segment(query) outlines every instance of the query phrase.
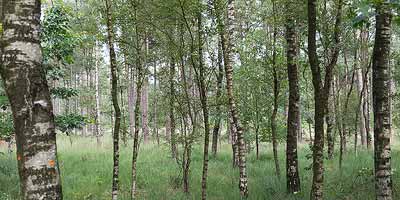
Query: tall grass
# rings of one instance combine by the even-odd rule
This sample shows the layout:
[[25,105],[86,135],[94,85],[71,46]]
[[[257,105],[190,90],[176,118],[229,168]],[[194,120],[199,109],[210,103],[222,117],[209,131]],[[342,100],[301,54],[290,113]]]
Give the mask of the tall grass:
[[[112,159],[112,146],[110,138],[104,140],[102,146],[97,146],[94,138],[74,137],[72,146],[68,138],[60,136],[58,140],[59,163],[61,168],[64,199],[69,200],[107,200],[111,197]],[[138,199],[200,199],[201,193],[202,147],[198,145],[194,147],[191,166],[190,194],[186,195],[182,192],[180,166],[170,157],[169,148],[166,144],[160,145],[150,144],[140,146],[138,165]],[[261,147],[261,156],[258,161],[253,151],[247,157],[250,195],[248,199],[261,199],[286,200],[308,199],[309,195],[312,173],[309,169],[312,161],[307,158],[311,153],[307,145],[300,145],[299,156],[302,191],[294,195],[286,195],[285,163],[284,145],[280,146],[279,157],[283,175],[280,179],[275,176],[272,151],[268,143]],[[325,160],[325,199],[332,200],[374,200],[373,157],[373,151],[361,150],[356,157],[352,152],[347,152],[341,171],[338,167],[337,154],[333,160]],[[220,200],[225,199],[240,199],[238,187],[238,170],[232,168],[231,155],[231,146],[224,143],[217,156],[209,158],[208,199]],[[0,154],[0,200],[18,199],[19,189],[15,155]],[[125,146],[121,143],[120,168],[120,199],[129,199],[131,159],[131,143]],[[394,172],[393,183],[395,198],[400,198],[400,178],[395,169],[400,169],[400,152],[395,148],[392,155]],[[0,152],[6,152],[5,148],[1,147]]]

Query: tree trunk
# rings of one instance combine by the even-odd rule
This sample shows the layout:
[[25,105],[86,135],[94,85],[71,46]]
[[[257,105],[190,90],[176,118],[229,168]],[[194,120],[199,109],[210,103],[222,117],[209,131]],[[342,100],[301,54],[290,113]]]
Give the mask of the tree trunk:
[[222,53],[222,49],[220,41],[218,47],[218,65],[217,82],[216,101],[217,106],[215,111],[217,116],[216,117],[214,123],[213,133],[212,148],[212,152],[214,157],[216,156],[218,148],[218,142],[219,134],[221,126],[221,106],[222,102],[221,98],[222,94],[222,90],[223,72],[224,74],[223,68],[222,61],[223,63]]
[[[326,107],[326,112],[325,119],[327,126],[326,134],[327,136],[328,154],[328,159],[332,159],[333,158],[334,150],[334,139],[335,141],[334,134],[334,118],[335,120],[334,113],[330,111],[332,111],[335,110],[331,107],[333,107],[333,104],[327,104]],[[333,85],[331,86],[333,86],[331,90],[329,91],[330,93],[328,99],[331,98],[333,98],[333,91],[335,86]],[[334,84],[334,81],[331,83]]]
[[[183,122],[184,128],[183,127],[184,141],[184,147],[182,159],[183,179],[183,189],[184,193],[188,194],[189,193],[190,185],[189,179],[190,175],[191,154],[191,142],[188,135],[187,130],[188,125],[187,118],[183,118]],[[192,129],[192,133],[193,131],[195,129]]]
[[95,109],[95,130],[97,145],[99,146],[101,145],[100,136],[101,136],[100,129],[100,88],[99,67],[97,55],[97,43],[96,41],[95,52],[95,93],[96,104]]
[[174,59],[172,59],[170,64],[169,75],[170,92],[169,101],[169,130],[171,150],[172,158],[176,159],[177,160],[178,159],[177,150],[177,146],[176,144],[177,142],[175,130],[175,119],[174,112],[175,92],[175,67],[175,63]]
[[135,98],[136,94],[135,89],[136,84],[135,83],[135,77],[134,73],[135,73],[133,68],[130,64],[129,76],[128,97],[128,104],[129,122],[130,136],[133,137],[135,129],[134,130],[135,122],[135,111],[134,113],[135,107],[135,103],[136,99]]
[[230,120],[229,113],[227,113],[226,124],[226,134],[228,138],[228,144],[232,144],[232,148],[233,147],[232,136],[230,125]]
[[[346,151],[347,137],[349,130],[347,122],[346,115],[343,115],[342,118],[342,128],[340,140],[340,148],[339,164],[339,168],[343,167],[342,166],[343,156]],[[355,76],[355,71],[353,71],[349,89],[347,92],[343,113],[347,113],[348,111],[348,106],[350,98],[353,88]]]
[[[145,77],[144,72],[142,60],[142,53],[141,36],[139,32],[139,27],[136,23],[134,27],[135,31],[135,36],[136,56],[136,60],[135,62],[136,66],[136,70],[135,70],[137,74],[136,79],[136,98],[134,114],[134,132],[133,139],[132,158],[131,181],[131,199],[134,200],[136,195],[137,173],[137,162],[139,147],[140,140],[139,133],[140,129],[139,120],[140,112],[140,108],[142,104],[142,91],[143,91],[142,87],[144,82],[147,77]],[[135,4],[134,15],[134,20],[137,20],[137,14],[136,5]],[[147,40],[145,37],[146,43],[146,50],[147,48]],[[146,63],[146,61],[143,62]],[[139,2],[134,2],[137,3]]]
[[311,200],[323,200],[323,192],[324,170],[323,166],[324,134],[324,118],[326,109],[326,105],[328,102],[329,93],[333,76],[333,70],[336,64],[340,50],[339,48],[340,38],[340,31],[342,7],[342,0],[339,0],[337,6],[337,10],[334,27],[332,56],[329,63],[325,67],[325,79],[322,80],[321,70],[317,50],[316,34],[317,30],[317,0],[308,0],[308,51],[309,61],[312,73],[314,92],[314,112],[315,132],[313,150],[313,176],[312,187],[310,195]]
[[[207,87],[205,82],[206,76],[206,69],[203,63],[203,36],[202,13],[201,8],[198,13],[197,21],[198,29],[198,56],[199,54],[198,60],[199,62],[198,69],[196,69],[195,63],[193,63],[199,92],[200,96],[201,107],[203,112],[204,134],[203,162],[202,177],[202,200],[207,200],[207,176],[208,172],[209,152],[209,137],[210,133],[209,116],[208,104],[207,91]],[[199,1],[199,6],[201,6],[201,1]],[[192,56],[194,55],[192,51]]]
[[234,55],[235,51],[234,44],[235,24],[234,26],[235,19],[235,15],[234,0],[228,0],[228,13],[227,26],[226,28],[227,32],[225,36],[221,20],[219,20],[220,32],[224,58],[226,81],[226,86],[230,112],[233,123],[231,125],[233,126],[236,133],[234,134],[237,136],[239,164],[239,173],[240,171],[239,184],[240,194],[243,198],[247,198],[248,194],[248,183],[246,168],[246,150],[243,131],[242,127],[239,120],[233,90],[233,69]]
[[[278,178],[280,178],[280,169],[278,157],[278,148],[276,128],[276,119],[278,108],[278,104],[280,89],[280,83],[279,81],[280,77],[278,77],[276,62],[276,48],[277,32],[277,28],[275,24],[275,22],[274,24],[273,31],[273,54],[272,58],[273,76],[273,88],[274,98],[273,111],[271,117],[271,132],[272,138],[273,154],[275,166],[275,171]],[[272,1],[273,7],[273,13],[276,14],[276,5],[275,1]],[[274,16],[274,23],[275,21],[275,14]]]
[[280,169],[278,157],[278,146],[276,132],[276,117],[278,108],[279,90],[279,84],[276,69],[275,70],[276,65],[273,70],[274,82],[274,102],[273,111],[271,117],[271,134],[272,138],[273,154],[275,166],[275,172],[278,178],[280,177]]
[[368,150],[371,146],[371,142],[373,141],[371,139],[370,126],[370,78],[369,74],[371,63],[369,57],[369,32],[367,28],[363,27],[361,31],[361,50],[360,54],[363,68],[362,73],[364,74],[363,77],[363,86],[364,90],[362,106],[363,112],[362,110],[363,116],[360,118],[364,120],[365,128],[365,139],[364,143],[366,143]]
[[37,0],[14,0],[2,2],[4,12],[1,18],[3,30],[1,51],[2,55],[0,70],[4,86],[12,108],[15,133],[16,137],[18,170],[20,179],[21,197],[26,200],[46,199],[53,200],[62,200],[62,192],[59,167],[57,157],[56,136],[53,109],[49,89],[42,64],[42,54],[40,42],[40,29],[41,1]]
[[[184,193],[189,194],[190,184],[189,180],[190,176],[190,170],[191,158],[192,144],[197,127],[197,114],[192,111],[197,109],[194,106],[191,102],[191,98],[193,98],[194,94],[190,87],[188,87],[192,85],[189,82],[191,78],[189,72],[189,81],[187,80],[185,66],[184,56],[182,51],[180,51],[181,72],[184,96],[184,101],[187,107],[186,112],[182,112],[182,118],[184,127],[183,140],[183,152],[182,159],[183,181],[183,187]],[[180,35],[183,42],[183,32],[181,28]],[[188,119],[190,119],[191,127],[188,129]],[[190,128],[192,130],[187,131]],[[188,132],[191,134],[189,136]]]
[[255,141],[256,139],[255,143],[256,141],[256,159],[259,160],[259,126],[257,123],[255,131],[256,136]]
[[393,198],[391,171],[391,147],[390,149],[391,127],[391,83],[390,52],[391,30],[392,11],[389,3],[385,2],[386,3],[377,3],[376,12],[376,25],[375,40],[373,52],[373,99],[374,121],[374,145],[375,177],[375,182],[376,200],[392,200]]
[[142,88],[141,93],[142,91],[141,98],[141,105],[142,123],[142,128],[143,140],[144,144],[147,144],[149,141],[149,134],[148,115],[148,80],[147,76],[143,79]]
[[[359,96],[358,109],[356,116],[357,121],[359,121],[359,128],[361,141],[361,145],[364,146],[366,142],[365,122],[364,117],[365,116],[363,107],[365,99],[364,100],[365,94],[364,96],[365,91],[365,87],[364,80],[363,76],[362,69],[358,69],[357,72],[357,87]],[[358,117],[360,117],[360,120],[358,120]]]
[[[136,190],[137,172],[137,166],[136,168],[140,140],[139,133],[140,127],[139,122],[140,108],[142,97],[141,98],[142,92],[143,76],[142,67],[139,61],[137,63],[137,71],[138,75],[137,80],[136,94],[137,94],[136,98],[134,114],[134,118],[135,124],[134,129],[133,144],[132,165],[131,194],[131,200],[135,199]],[[138,60],[140,59],[139,57]]]
[[123,144],[125,148],[127,144],[127,134],[125,113],[124,98],[123,98],[124,96],[123,87],[121,87],[119,88],[120,92],[121,109],[121,114],[122,132],[122,138]]
[[111,78],[111,90],[112,102],[114,109],[114,118],[115,116],[113,135],[113,168],[112,191],[112,200],[118,200],[119,176],[119,135],[120,127],[121,113],[120,108],[118,102],[118,88],[117,67],[117,63],[116,56],[114,48],[114,35],[111,6],[112,4],[111,0],[105,0],[106,6],[107,26],[108,42],[110,58]]
[[366,136],[367,148],[369,149],[371,148],[372,138],[370,128],[370,111],[371,105],[370,90],[370,76],[366,72],[365,79],[366,77],[365,81],[366,89],[364,107],[364,114],[366,129]]
[[154,112],[153,125],[154,131],[153,131],[156,137],[157,143],[157,145],[160,145],[160,140],[159,136],[158,127],[157,122],[158,124],[157,113],[157,80],[157,64],[155,64],[154,67],[154,105],[153,103],[154,108]]
[[237,139],[236,130],[234,125],[231,124],[233,124],[233,120],[229,111],[228,116],[229,125],[228,128],[231,136],[232,146],[232,165],[234,168],[239,166],[239,154],[238,143]]
[[287,65],[289,88],[289,96],[287,126],[286,166],[287,188],[287,193],[296,193],[301,190],[300,183],[298,164],[297,145],[297,140],[299,133],[301,124],[300,123],[300,97],[299,82],[297,62],[297,44],[296,40],[297,36],[296,29],[296,23],[293,17],[294,11],[293,5],[289,4],[285,5],[288,12],[286,24],[287,58]]

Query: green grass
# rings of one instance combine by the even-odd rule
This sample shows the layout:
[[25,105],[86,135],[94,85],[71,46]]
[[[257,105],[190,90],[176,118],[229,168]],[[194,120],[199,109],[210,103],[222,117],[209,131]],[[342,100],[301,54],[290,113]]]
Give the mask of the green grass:
[[[58,137],[58,143],[59,159],[60,163],[64,196],[64,200],[103,200],[110,199],[112,168],[112,149],[111,140],[106,140],[102,147],[97,147],[94,138],[74,137],[72,147],[66,137]],[[139,199],[200,199],[201,189],[202,154],[201,145],[195,146],[193,152],[191,169],[190,192],[188,196],[183,193],[181,187],[177,182],[181,177],[179,166],[171,159],[168,146],[164,144],[160,146],[151,144],[141,146],[138,164],[138,184],[139,190],[138,195]],[[274,174],[274,164],[270,145],[264,144],[261,149],[261,157],[257,161],[254,151],[247,156],[250,199],[261,199],[286,200],[308,199],[312,175],[310,170],[304,169],[310,166],[311,160],[306,160],[306,155],[311,153],[307,145],[301,145],[299,152],[299,157],[302,191],[295,195],[286,195],[284,146],[281,144],[279,153],[282,178],[278,179]],[[373,156],[372,151],[360,151],[357,157],[349,152],[345,158],[342,170],[338,169],[337,154],[333,160],[325,160],[325,200],[374,200],[373,163]],[[210,158],[208,180],[208,199],[239,199],[238,182],[238,171],[231,168],[231,147],[224,143],[216,158]],[[15,155],[11,156],[0,154],[0,200],[17,199],[19,189]],[[129,143],[126,148],[121,144],[120,167],[120,199],[129,199],[131,159],[131,147]],[[394,171],[393,182],[395,197],[400,197],[400,178],[398,172]],[[400,169],[400,152],[394,148],[392,155],[394,169]],[[5,148],[1,147],[0,152],[6,152]]]

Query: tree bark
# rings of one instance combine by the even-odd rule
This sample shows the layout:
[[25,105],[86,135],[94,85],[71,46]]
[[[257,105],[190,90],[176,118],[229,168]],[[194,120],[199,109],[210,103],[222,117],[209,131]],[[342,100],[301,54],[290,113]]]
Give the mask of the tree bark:
[[[136,192],[137,176],[137,162],[139,147],[140,140],[139,133],[140,129],[139,120],[140,112],[140,108],[142,97],[141,98],[142,92],[143,76],[142,67],[140,61],[137,61],[137,74],[138,72],[137,81],[136,94],[137,94],[136,98],[134,114],[134,121],[135,121],[133,141],[132,165],[131,194],[131,200],[135,199]],[[138,60],[140,59],[139,57]]]
[[[146,77],[145,78],[142,59],[142,52],[141,37],[138,24],[136,23],[134,27],[135,31],[135,35],[136,57],[135,61],[136,67],[136,98],[134,114],[134,132],[133,139],[132,158],[131,181],[131,199],[134,200],[136,195],[137,175],[137,163],[139,147],[140,139],[139,135],[140,127],[139,123],[140,109],[142,102],[142,86],[144,82]],[[137,21],[137,7],[139,2],[135,0],[134,5],[134,20]],[[147,45],[147,40],[145,44]],[[146,63],[146,61],[143,62]]]
[[390,4],[385,1],[385,3],[377,3],[376,8],[376,25],[375,40],[373,52],[373,98],[374,120],[374,150],[375,172],[375,184],[376,200],[392,200],[393,196],[391,170],[391,153],[390,142],[392,125],[391,122],[391,100],[392,96],[391,89],[390,53],[391,29],[392,13]]
[[157,108],[157,99],[158,101],[157,94],[157,64],[154,64],[154,102],[153,107],[154,105],[154,111],[153,126],[154,131],[153,131],[156,137],[157,143],[157,145],[160,145],[160,141],[158,127],[158,121],[157,115],[158,117]]
[[280,89],[280,83],[277,70],[276,61],[276,56],[277,58],[276,51],[277,29],[275,22],[276,22],[275,15],[277,14],[276,11],[276,5],[275,1],[272,1],[273,11],[274,15],[273,36],[273,53],[272,57],[273,83],[273,90],[274,96],[273,111],[271,117],[271,134],[272,138],[273,154],[275,166],[275,172],[278,178],[280,178],[280,169],[278,157],[278,146],[276,128],[276,119],[278,108],[278,104]]
[[[197,19],[198,31],[198,56],[199,54],[198,60],[199,62],[197,70],[193,62],[199,93],[200,97],[201,107],[203,112],[204,134],[203,162],[202,177],[202,200],[207,200],[207,177],[208,173],[209,151],[209,137],[210,133],[209,116],[208,104],[207,91],[207,87],[205,82],[206,76],[206,69],[203,63],[203,36],[202,13],[200,8]],[[201,1],[199,1],[199,8],[201,5]],[[193,55],[194,51],[192,54]]]
[[97,55],[97,41],[94,49],[95,53],[95,94],[96,103],[95,108],[95,130],[97,145],[99,146],[101,145],[100,136],[101,136],[100,129],[100,115],[101,117],[100,108],[100,88],[99,67]]
[[371,141],[370,124],[370,77],[369,75],[371,63],[369,57],[369,32],[367,28],[363,27],[361,31],[361,45],[360,54],[363,68],[362,72],[363,76],[363,86],[364,90],[365,90],[363,95],[362,110],[363,115],[360,119],[364,120],[365,128],[365,134],[364,141],[362,140],[366,145],[368,149],[373,145],[371,145],[372,139]]
[[370,149],[372,145],[372,138],[370,128],[370,110],[371,106],[370,91],[370,76],[366,71],[365,78],[365,85],[366,89],[364,107],[364,114],[366,129],[366,136],[367,148]]
[[286,32],[287,50],[286,54],[287,58],[287,68],[289,87],[289,96],[287,126],[287,135],[286,158],[286,166],[287,188],[287,193],[296,193],[301,190],[300,183],[298,164],[297,145],[297,140],[299,133],[301,124],[300,123],[300,97],[299,82],[297,62],[297,44],[296,40],[297,36],[296,29],[296,23],[293,17],[294,13],[294,9],[292,4],[288,3],[286,7],[288,14],[286,21]]
[[148,80],[147,76],[146,76],[143,81],[142,85],[141,96],[141,105],[142,123],[142,128],[143,140],[144,144],[147,144],[149,141],[149,134],[148,115]]
[[[361,141],[361,145],[364,146],[366,142],[366,133],[365,131],[366,129],[364,117],[365,116],[363,107],[365,99],[364,100],[365,94],[364,96],[365,90],[364,78],[362,71],[362,69],[358,69],[357,72],[357,88],[359,96],[358,109],[358,111],[356,115],[356,121],[359,121],[359,129]],[[360,120],[358,120],[358,117],[360,117]]]
[[226,29],[227,31],[225,36],[224,31],[221,19],[219,22],[220,32],[224,58],[226,81],[226,86],[229,105],[229,110],[231,115],[232,121],[231,127],[234,127],[236,138],[237,136],[237,142],[239,162],[239,174],[240,172],[239,183],[240,194],[243,198],[247,198],[248,194],[248,183],[246,168],[246,150],[243,131],[242,127],[240,123],[237,111],[235,98],[233,91],[233,67],[235,48],[234,49],[235,19],[235,13],[234,0],[228,0],[228,16]]
[[176,159],[177,160],[178,159],[177,150],[177,142],[175,130],[175,117],[174,113],[175,91],[175,81],[174,83],[175,75],[175,63],[174,59],[172,59],[170,64],[169,75],[170,92],[169,101],[169,125],[170,141],[172,158]]
[[[343,157],[344,153],[348,150],[346,149],[347,143],[347,137],[349,130],[347,122],[346,115],[343,115],[342,118],[342,129],[340,137],[340,143],[339,162],[339,168],[343,167],[342,166]],[[343,114],[348,112],[348,106],[350,98],[353,88],[355,77],[355,71],[353,71],[349,89],[347,92],[347,93],[345,101]]]
[[10,101],[13,116],[14,126],[16,137],[18,170],[20,179],[21,197],[26,200],[46,199],[55,200],[62,200],[62,192],[59,167],[57,157],[56,136],[53,109],[48,85],[42,65],[42,52],[40,42],[40,31],[41,1],[37,0],[14,0],[2,2],[4,12],[1,16],[3,31],[1,42],[1,60],[0,71],[3,81],[6,93]]
[[223,68],[222,61],[223,63],[222,53],[222,49],[221,44],[219,41],[218,50],[218,65],[217,82],[216,101],[217,106],[216,109],[216,115],[217,115],[214,122],[213,134],[212,147],[212,152],[214,157],[216,156],[218,149],[218,142],[219,134],[221,126],[221,106],[222,102],[221,100],[222,92],[223,72],[224,74]]
[[135,89],[136,84],[135,83],[135,78],[133,66],[130,65],[129,76],[128,96],[128,98],[129,122],[130,136],[133,137],[135,129],[134,130],[135,122],[135,111],[134,113],[135,107],[135,103],[136,99],[135,98],[136,94]]
[[122,130],[121,128],[122,135],[121,139],[122,139],[124,147],[126,147],[127,143],[127,133],[125,113],[124,97],[124,92],[123,87],[120,87],[119,90],[120,94],[121,110],[121,116]]
[[[227,30],[224,30],[228,28],[226,28],[222,17],[224,16],[223,11],[221,14],[222,6],[222,2],[219,0],[213,0],[214,9],[216,13],[217,25],[217,29],[219,34],[219,38],[221,42],[222,53],[224,62],[225,74],[227,74],[226,67],[227,63],[227,61],[230,66],[232,61],[226,60],[227,57],[231,55],[227,54],[228,46],[226,46],[229,39],[226,35]],[[237,130],[233,121],[231,112],[229,99],[228,98],[228,103],[227,124],[230,126],[227,126],[227,131],[229,131],[232,147],[232,159],[233,167],[238,167],[239,165],[239,157],[237,137]],[[232,31],[230,32],[234,34],[234,26],[233,22],[230,22]],[[234,16],[230,16],[230,20],[234,20]],[[233,0],[230,4],[234,4]],[[228,83],[229,79],[225,81]],[[228,85],[225,87],[228,88]],[[234,9],[232,12],[234,13]],[[233,46],[232,49],[234,49]],[[229,7],[228,10],[230,9]]]
[[312,187],[310,197],[311,200],[323,200],[323,190],[324,170],[323,166],[324,134],[324,119],[331,83],[333,76],[333,70],[336,64],[339,55],[340,31],[342,7],[342,0],[338,2],[334,28],[334,36],[333,34],[334,41],[331,59],[325,69],[325,79],[322,80],[321,70],[317,50],[316,34],[317,30],[317,0],[308,0],[308,54],[312,75],[314,91],[314,110],[315,132],[313,150],[313,176]]
[[105,0],[106,6],[107,28],[107,35],[109,50],[110,57],[111,79],[111,90],[112,102],[114,109],[114,118],[113,141],[113,167],[112,190],[112,200],[118,200],[119,176],[119,136],[121,116],[121,111],[118,102],[118,86],[117,67],[117,63],[116,56],[114,48],[114,30],[112,18],[112,12],[111,8],[112,4],[111,0]]
[[[333,108],[333,104],[328,103],[327,105],[326,103],[326,112],[325,119],[327,126],[326,134],[327,138],[328,152],[328,159],[332,159],[333,158],[334,150],[334,139],[335,141],[334,134],[334,121],[335,117],[334,116],[335,114],[331,111],[335,110]],[[334,84],[332,85],[332,89],[329,91],[329,95],[328,99],[331,98],[333,98],[333,91],[335,87],[334,83],[336,82],[334,81],[330,84]]]

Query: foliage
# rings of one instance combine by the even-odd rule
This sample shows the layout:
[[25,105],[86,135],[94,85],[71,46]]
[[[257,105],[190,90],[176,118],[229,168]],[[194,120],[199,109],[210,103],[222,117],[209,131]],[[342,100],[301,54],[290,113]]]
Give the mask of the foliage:
[[47,10],[46,10],[42,24],[43,30],[41,38],[42,42],[44,58],[44,62],[50,69],[55,68],[59,68],[63,65],[70,64],[73,62],[73,51],[77,41],[78,37],[72,33],[70,22],[72,15],[70,9],[60,2],[56,3]]
[[67,115],[62,115],[56,116],[55,121],[57,129],[64,133],[65,133],[68,135],[75,129],[82,129],[83,127],[87,122],[86,118],[78,114],[65,114]]
[[56,88],[52,88],[50,91],[51,94],[55,97],[63,99],[68,99],[72,97],[78,96],[78,92],[77,90],[73,88],[57,87]]
[[10,137],[14,134],[14,129],[12,115],[9,113],[0,109],[0,139],[7,139]]

